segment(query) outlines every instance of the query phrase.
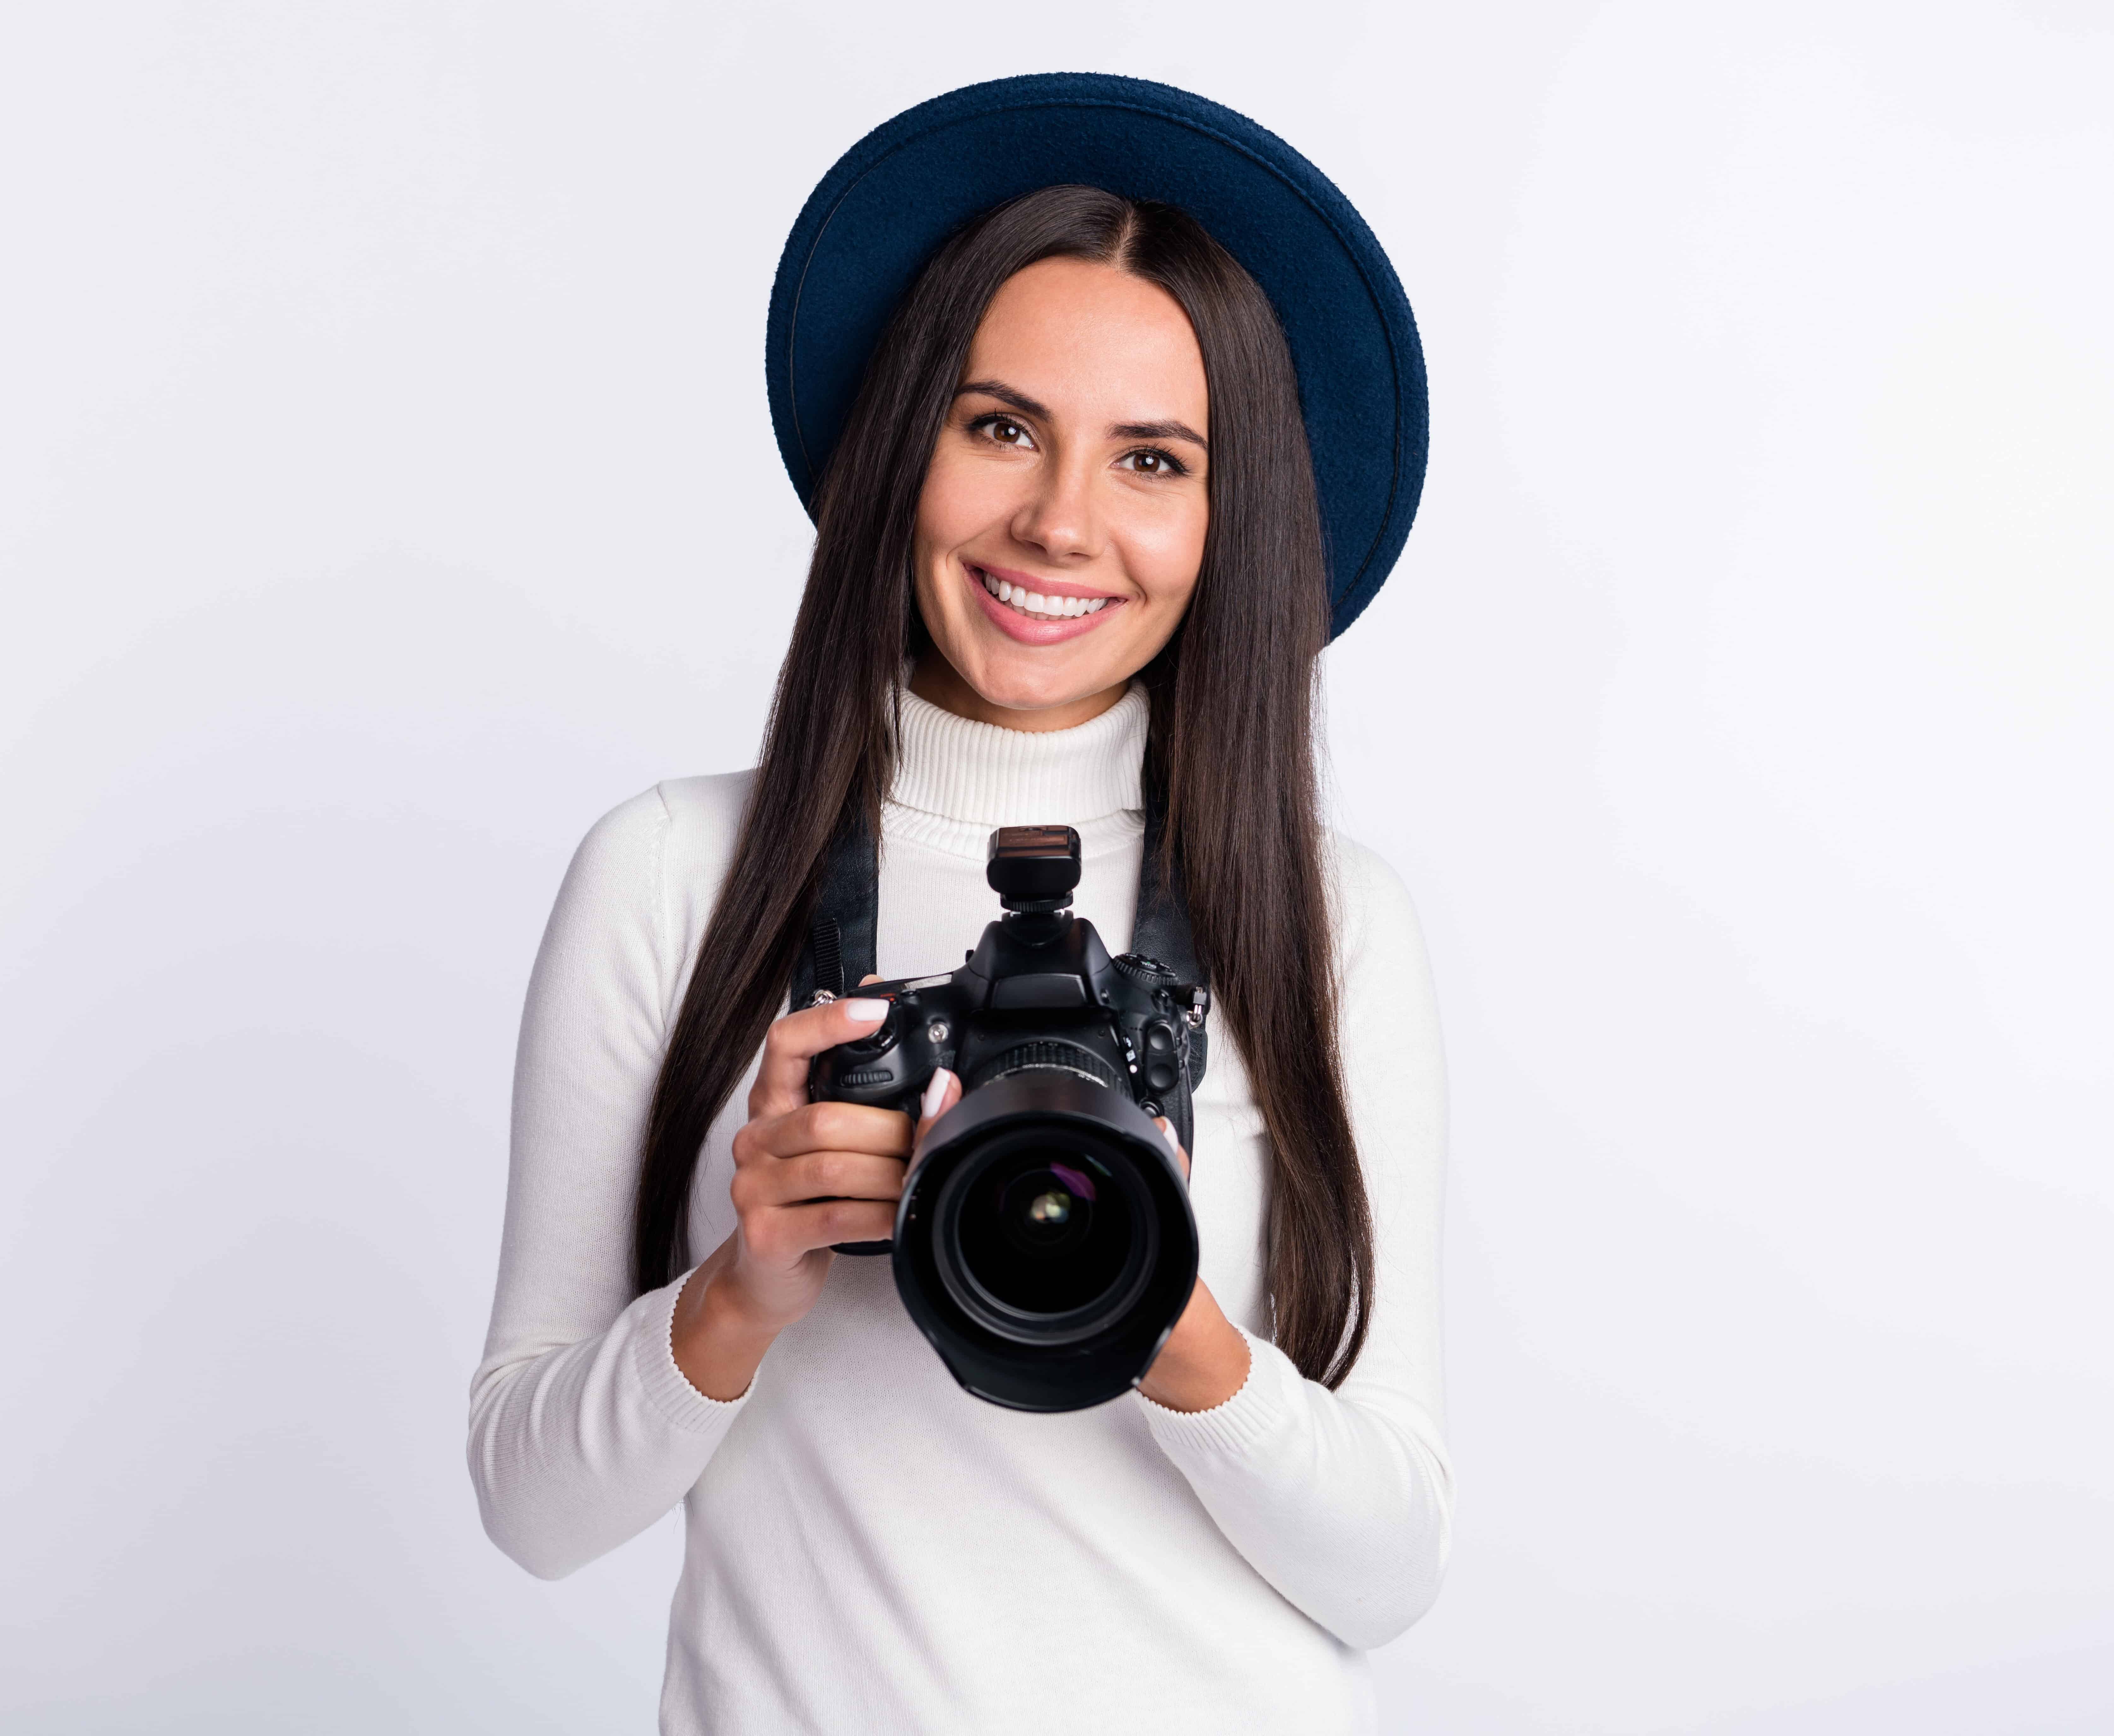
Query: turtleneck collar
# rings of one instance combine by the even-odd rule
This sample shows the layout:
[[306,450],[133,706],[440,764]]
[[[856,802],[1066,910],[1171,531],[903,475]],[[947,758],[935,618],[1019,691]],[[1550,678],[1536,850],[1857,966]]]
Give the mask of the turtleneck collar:
[[980,856],[989,829],[1005,825],[1048,823],[1083,828],[1097,820],[1135,815],[1142,808],[1142,765],[1149,718],[1149,701],[1142,686],[1134,682],[1124,697],[1103,715],[1073,729],[1044,732],[1012,730],[955,716],[905,689],[900,693],[900,752],[890,802],[930,843],[968,847]]

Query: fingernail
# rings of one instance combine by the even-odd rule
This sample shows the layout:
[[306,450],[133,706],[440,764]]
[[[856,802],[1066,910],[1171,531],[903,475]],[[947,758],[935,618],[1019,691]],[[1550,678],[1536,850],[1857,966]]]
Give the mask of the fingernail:
[[936,1069],[924,1092],[921,1103],[921,1114],[922,1118],[929,1120],[936,1115],[954,1076],[946,1068]]
[[850,1018],[856,1022],[877,1022],[886,1017],[890,1004],[885,999],[858,998],[845,999],[840,1003]]
[[1180,1141],[1169,1119],[1165,1117],[1155,1117],[1155,1122],[1162,1132],[1172,1153],[1178,1160],[1181,1154]]

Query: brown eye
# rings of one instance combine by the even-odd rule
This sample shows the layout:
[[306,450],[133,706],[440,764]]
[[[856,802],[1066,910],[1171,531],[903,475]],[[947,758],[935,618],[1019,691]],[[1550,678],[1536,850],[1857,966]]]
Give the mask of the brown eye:
[[1016,420],[1002,413],[992,412],[977,416],[968,423],[966,431],[972,438],[982,438],[1023,451],[1037,450],[1033,436],[1025,427]]
[[1135,474],[1154,477],[1178,477],[1187,473],[1186,467],[1168,453],[1156,449],[1142,449],[1126,454],[1121,462]]

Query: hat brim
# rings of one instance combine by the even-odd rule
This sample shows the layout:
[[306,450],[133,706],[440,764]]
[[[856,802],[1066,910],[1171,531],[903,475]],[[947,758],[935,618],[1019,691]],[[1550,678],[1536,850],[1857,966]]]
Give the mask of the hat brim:
[[1295,365],[1329,546],[1333,637],[1355,619],[1384,582],[1404,545],[1421,496],[1429,439],[1425,366],[1409,303],[1379,242],[1343,193],[1291,146],[1240,114],[1174,87],[1108,75],[1041,73],[963,87],[909,109],[873,130],[840,158],[811,195],[791,231],[775,281],[766,334],[767,387],[776,439],[797,491],[812,511],[814,484],[848,415],[870,355],[895,308],[940,243],[972,217],[1008,199],[1052,184],[1082,184],[1183,208],[1253,275],[1277,310]]

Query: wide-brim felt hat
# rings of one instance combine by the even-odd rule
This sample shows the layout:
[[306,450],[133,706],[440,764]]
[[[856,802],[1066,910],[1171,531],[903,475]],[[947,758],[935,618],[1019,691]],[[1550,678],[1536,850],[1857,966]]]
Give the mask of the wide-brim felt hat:
[[812,510],[815,486],[856,396],[869,356],[896,306],[940,244],[971,219],[1008,199],[1048,185],[1076,183],[1184,208],[1239,261],[1270,299],[1295,364],[1327,540],[1334,637],[1357,618],[1385,579],[1403,546],[1421,496],[1429,440],[1426,372],[1409,301],[1380,243],[1341,190],[1295,149],[1251,119],[1174,86],[1102,74],[1051,73],[1004,79],[959,89],[906,110],[867,135],[833,166],[807,201],[789,234],[775,281],[766,336],[769,400],[780,450],[803,503]]

